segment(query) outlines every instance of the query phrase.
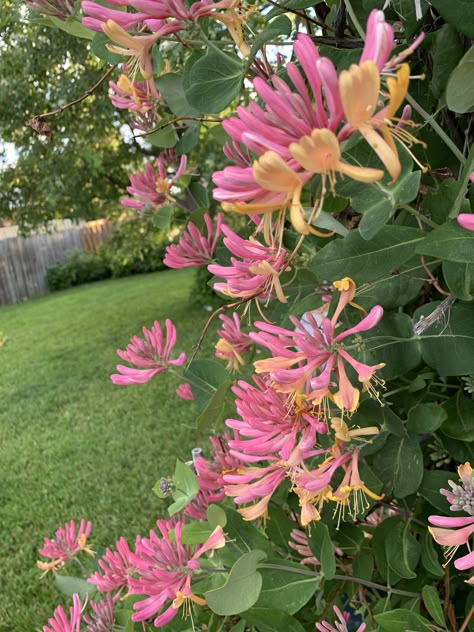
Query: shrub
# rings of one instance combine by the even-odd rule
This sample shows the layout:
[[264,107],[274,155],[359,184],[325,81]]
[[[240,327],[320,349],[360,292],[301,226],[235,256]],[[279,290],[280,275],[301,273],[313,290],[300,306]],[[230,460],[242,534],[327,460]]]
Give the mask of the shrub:
[[100,253],[110,270],[112,277],[122,277],[135,274],[145,273],[168,269],[163,263],[166,246],[169,242],[167,236],[155,227],[150,216],[132,216],[116,224],[112,237],[109,241],[102,245]]
[[47,283],[48,287],[51,292],[60,290],[90,282],[104,279],[111,276],[110,268],[102,256],[79,250],[70,252],[64,261],[50,268],[47,273]]

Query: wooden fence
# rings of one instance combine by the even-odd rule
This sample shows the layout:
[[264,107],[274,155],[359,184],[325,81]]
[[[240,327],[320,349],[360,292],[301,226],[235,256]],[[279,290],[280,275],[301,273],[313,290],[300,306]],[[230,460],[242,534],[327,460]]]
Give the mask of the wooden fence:
[[16,227],[0,228],[0,305],[12,304],[22,300],[47,293],[46,274],[48,269],[55,264],[61,262],[69,251],[82,249],[96,253],[101,243],[110,237],[112,230],[111,224],[105,220],[76,224],[68,220],[60,222],[54,222],[51,232],[41,232],[24,239],[16,235]]

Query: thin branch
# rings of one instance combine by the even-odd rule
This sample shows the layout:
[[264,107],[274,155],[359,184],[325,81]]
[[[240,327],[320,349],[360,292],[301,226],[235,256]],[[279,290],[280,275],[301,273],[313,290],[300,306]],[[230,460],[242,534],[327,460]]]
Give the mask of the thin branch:
[[189,116],[182,116],[171,120],[149,131],[134,135],[134,138],[143,137],[150,135],[163,129],[178,122],[185,120],[190,120],[209,123],[219,123],[223,121],[223,119],[219,117],[212,118],[208,118]]
[[94,86],[89,89],[80,97],[60,107],[53,111],[48,112],[44,114],[38,115],[33,117],[27,124],[33,126],[33,122],[38,119],[43,119],[60,114],[67,109],[82,102],[83,101],[93,94],[112,73],[118,65],[112,65],[105,73],[97,82]]
[[[412,592],[400,590],[380,584],[359,578],[347,575],[340,575],[336,574],[332,579],[348,582],[355,583],[369,588],[403,596],[420,598],[421,594]],[[259,564],[259,568],[265,568],[277,570],[282,570],[308,576],[322,577],[321,573],[308,570],[310,569],[299,569],[276,564]]]
[[270,4],[287,12],[291,13],[298,16],[304,20],[325,29],[333,30],[331,27],[323,23],[308,16],[302,11],[296,10],[289,7],[285,7],[285,6],[279,3],[274,0],[267,0]]
[[216,316],[222,312],[239,306],[253,299],[253,296],[249,298],[242,299],[233,303],[227,304],[222,306],[218,308],[211,314],[206,323],[200,335],[198,342],[196,343],[194,351],[188,364],[186,369],[188,369],[194,360],[201,347],[203,341],[209,328]]
[[470,621],[474,614],[474,604],[473,604],[462,625],[460,629],[459,628],[459,632],[465,632]]
[[437,279],[433,274],[426,263],[425,258],[422,254],[420,257],[421,264],[428,275],[429,279],[428,283],[432,284],[439,293],[447,297],[452,297],[451,293],[446,291],[441,288]]

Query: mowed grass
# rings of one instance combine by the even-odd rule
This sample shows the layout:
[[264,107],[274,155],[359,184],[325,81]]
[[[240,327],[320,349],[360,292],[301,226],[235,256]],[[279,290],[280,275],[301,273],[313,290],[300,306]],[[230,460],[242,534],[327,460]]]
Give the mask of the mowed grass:
[[[132,335],[140,334],[142,326],[170,317],[179,329],[177,349],[189,352],[209,314],[189,303],[194,271],[182,270],[97,283],[0,309],[0,332],[10,339],[0,350],[0,632],[31,632],[42,629],[58,603],[69,604],[68,598],[57,592],[51,574],[41,580],[36,564],[38,547],[66,521],[83,517],[93,522],[91,541],[95,547],[113,545],[121,534],[133,541],[137,533],[145,534],[164,513],[164,504],[150,491],[157,479],[173,471],[176,457],[188,458],[190,449],[196,444],[194,404],[180,400],[174,393],[179,381],[170,375],[159,375],[145,386],[117,387],[109,379],[117,363],[116,349],[125,347]],[[212,346],[212,335],[206,346]]]

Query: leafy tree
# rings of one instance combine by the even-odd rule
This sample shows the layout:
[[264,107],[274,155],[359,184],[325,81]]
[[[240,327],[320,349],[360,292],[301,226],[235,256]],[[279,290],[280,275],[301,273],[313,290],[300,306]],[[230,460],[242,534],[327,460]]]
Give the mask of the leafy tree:
[[96,83],[109,66],[88,52],[89,41],[72,36],[59,29],[54,30],[42,25],[40,19],[28,20],[25,6],[13,0],[5,0],[0,22],[3,39],[0,49],[0,137],[4,143],[12,143],[16,152],[15,164],[6,164],[0,172],[0,217],[13,219],[25,231],[52,218],[65,217],[91,219],[120,212],[118,200],[128,182],[128,173],[134,164],[141,164],[144,159],[137,142],[123,143],[123,136],[126,117],[112,105],[106,96],[107,80],[94,93],[79,104],[48,120],[52,135],[51,141],[44,135],[40,136],[26,123],[35,116],[58,108],[81,96]]

